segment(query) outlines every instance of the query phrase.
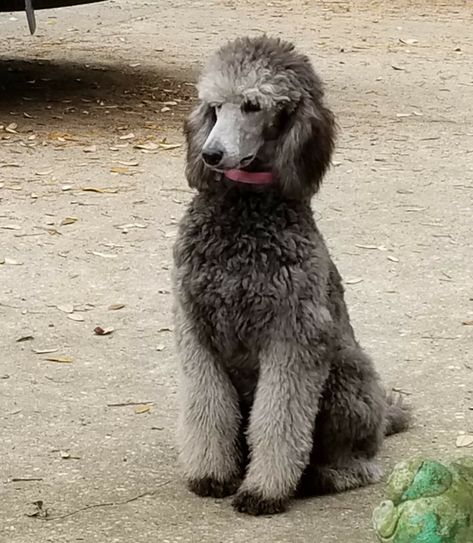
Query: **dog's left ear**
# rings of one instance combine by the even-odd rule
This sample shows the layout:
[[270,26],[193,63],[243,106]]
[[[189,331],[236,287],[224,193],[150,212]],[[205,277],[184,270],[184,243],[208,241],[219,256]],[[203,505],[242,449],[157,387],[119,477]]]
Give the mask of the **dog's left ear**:
[[202,102],[193,110],[187,119],[184,124],[184,130],[187,146],[186,177],[190,187],[200,190],[207,188],[215,175],[210,169],[206,167],[202,159],[202,149],[213,127],[215,121],[213,109],[207,104]]
[[275,171],[282,191],[289,197],[296,198],[309,198],[316,193],[330,164],[335,142],[336,131],[333,113],[322,103],[321,96],[311,95],[302,97],[295,110],[289,113],[285,128],[279,138],[278,149],[276,155]]

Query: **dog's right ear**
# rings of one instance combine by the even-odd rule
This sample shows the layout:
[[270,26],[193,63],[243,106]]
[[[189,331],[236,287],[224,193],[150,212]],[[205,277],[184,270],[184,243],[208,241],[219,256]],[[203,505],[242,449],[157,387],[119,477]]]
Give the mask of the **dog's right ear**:
[[187,149],[187,161],[185,171],[189,186],[198,190],[202,190],[208,187],[215,175],[210,169],[205,166],[202,157],[202,149],[212,129],[215,122],[215,114],[213,109],[208,104],[201,102],[191,113],[184,124],[184,131],[186,139]]

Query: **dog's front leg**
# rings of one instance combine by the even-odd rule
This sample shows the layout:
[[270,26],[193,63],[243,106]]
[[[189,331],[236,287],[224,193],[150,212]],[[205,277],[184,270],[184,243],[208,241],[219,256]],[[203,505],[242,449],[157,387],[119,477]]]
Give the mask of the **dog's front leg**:
[[180,445],[180,457],[190,489],[198,495],[205,496],[222,497],[234,493],[239,486],[241,469],[238,446],[240,415],[237,392],[223,368],[211,353],[198,339],[191,325],[181,320],[177,325],[178,348],[181,360],[180,399],[181,405],[178,434]]
[[313,442],[313,433],[320,395],[328,370],[328,364],[324,359],[323,350],[318,354],[313,351],[289,342],[278,342],[271,345],[260,357],[260,373],[256,395],[251,413],[248,434],[251,456],[247,474],[232,505],[239,511],[255,515],[279,513],[284,510],[289,499],[295,491],[304,469],[308,464]]

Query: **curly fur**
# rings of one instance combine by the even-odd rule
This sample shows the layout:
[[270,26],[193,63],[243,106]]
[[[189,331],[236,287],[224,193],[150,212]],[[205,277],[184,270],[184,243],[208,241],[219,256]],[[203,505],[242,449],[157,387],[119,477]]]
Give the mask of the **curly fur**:
[[[334,117],[324,103],[322,86],[307,57],[296,52],[292,44],[274,38],[241,38],[221,48],[203,72],[199,85],[200,102],[186,123],[188,183],[199,190],[183,218],[174,250],[175,313],[177,342],[181,365],[180,458],[191,490],[200,495],[220,497],[237,492],[233,505],[238,511],[253,514],[271,514],[284,510],[291,496],[343,491],[378,481],[381,473],[375,459],[385,434],[406,430],[410,412],[396,401],[389,401],[374,366],[355,338],[345,303],[342,281],[314,221],[309,203],[329,165],[335,141]],[[247,100],[251,97],[274,119],[263,132],[272,134],[261,153],[269,157],[275,183],[262,188],[225,180],[221,173],[204,165],[201,152],[216,120],[212,104]]]

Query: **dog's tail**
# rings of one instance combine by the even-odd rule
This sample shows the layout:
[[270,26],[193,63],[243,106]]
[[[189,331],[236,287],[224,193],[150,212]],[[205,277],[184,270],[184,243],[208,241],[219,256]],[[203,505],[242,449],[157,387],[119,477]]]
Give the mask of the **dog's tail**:
[[388,394],[387,401],[386,422],[385,435],[388,436],[406,431],[412,423],[412,410],[411,406],[405,404],[401,395]]

